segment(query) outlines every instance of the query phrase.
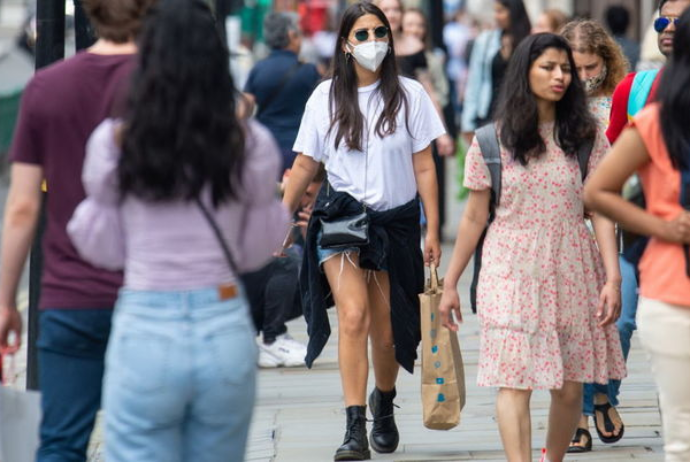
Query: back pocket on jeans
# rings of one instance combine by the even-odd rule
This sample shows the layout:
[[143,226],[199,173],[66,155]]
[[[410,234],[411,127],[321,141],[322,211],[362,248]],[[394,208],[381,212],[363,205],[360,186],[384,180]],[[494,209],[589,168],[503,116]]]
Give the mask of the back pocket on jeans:
[[124,333],[114,340],[111,346],[113,350],[108,356],[108,373],[118,378],[122,385],[134,391],[149,393],[159,391],[165,387],[167,376],[170,372],[170,358],[171,340],[162,336],[131,332]]
[[220,377],[226,384],[239,385],[251,381],[256,370],[257,349],[253,334],[253,330],[247,326],[235,326],[231,328],[220,330],[209,335],[207,340],[213,352]]

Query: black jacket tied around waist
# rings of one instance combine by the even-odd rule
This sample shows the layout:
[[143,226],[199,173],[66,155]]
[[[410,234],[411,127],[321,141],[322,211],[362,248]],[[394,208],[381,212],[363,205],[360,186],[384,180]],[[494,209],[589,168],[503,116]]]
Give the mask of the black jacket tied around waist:
[[[388,269],[390,284],[391,321],[397,362],[412,374],[417,355],[416,350],[421,338],[418,294],[423,291],[424,279],[424,269],[422,252],[420,248],[420,201],[416,198],[407,203],[386,211],[367,210],[370,219],[368,244],[360,248],[359,260],[361,268],[367,270]],[[316,250],[321,218],[327,220],[356,215],[362,212],[362,204],[347,193],[335,191],[326,181],[318,194],[307,232],[300,282],[304,312],[308,327],[309,340],[306,361],[309,368],[321,352],[332,332],[326,310],[335,303],[326,277],[320,269]]]

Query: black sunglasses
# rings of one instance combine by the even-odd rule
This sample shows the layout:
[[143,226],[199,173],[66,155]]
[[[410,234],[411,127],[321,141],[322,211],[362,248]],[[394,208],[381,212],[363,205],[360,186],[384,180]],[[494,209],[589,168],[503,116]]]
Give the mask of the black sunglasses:
[[677,17],[668,17],[662,16],[655,20],[653,25],[656,32],[659,33],[663,32],[670,24],[674,24],[680,19]]
[[[354,36],[357,41],[362,42],[367,41],[369,37],[369,30],[365,29],[360,29],[354,32]],[[380,26],[373,29],[374,36],[376,39],[380,39],[384,38],[388,36],[388,28],[384,26]]]

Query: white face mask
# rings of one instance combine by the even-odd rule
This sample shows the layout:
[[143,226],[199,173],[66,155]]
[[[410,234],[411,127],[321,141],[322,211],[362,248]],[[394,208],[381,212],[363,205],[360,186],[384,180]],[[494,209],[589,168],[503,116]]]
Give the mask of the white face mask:
[[369,41],[355,46],[349,43],[348,43],[352,49],[352,54],[358,63],[363,67],[373,72],[376,72],[389,51],[389,45],[387,42],[373,41]]

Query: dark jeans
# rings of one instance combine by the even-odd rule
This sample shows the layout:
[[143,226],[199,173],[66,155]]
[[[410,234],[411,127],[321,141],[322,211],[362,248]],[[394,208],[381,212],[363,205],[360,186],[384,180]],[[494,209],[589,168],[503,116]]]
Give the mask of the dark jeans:
[[[636,329],[636,317],[638,301],[638,283],[635,271],[635,267],[622,257],[619,259],[622,278],[621,294],[622,304],[622,312],[616,324],[618,328],[619,332],[622,350],[625,360],[627,360],[631,345],[631,340],[633,333]],[[594,398],[595,394],[602,394],[607,396],[610,404],[616,408],[619,404],[618,396],[621,384],[621,381],[612,379],[606,385],[598,384],[585,384],[583,396],[583,415],[594,416]]]
[[52,309],[41,312],[38,344],[39,384],[42,395],[43,416],[40,429],[40,447],[37,453],[37,462],[82,462],[86,460],[87,447],[100,405],[105,353],[111,326],[112,309]]
[[285,323],[302,315],[299,286],[299,270],[301,263],[301,256],[292,248],[286,251],[287,257],[274,257],[267,266],[255,272],[243,275],[241,279],[244,285],[251,308],[252,316],[257,332],[262,332],[264,342],[270,344],[280,335],[286,333],[287,329]]

